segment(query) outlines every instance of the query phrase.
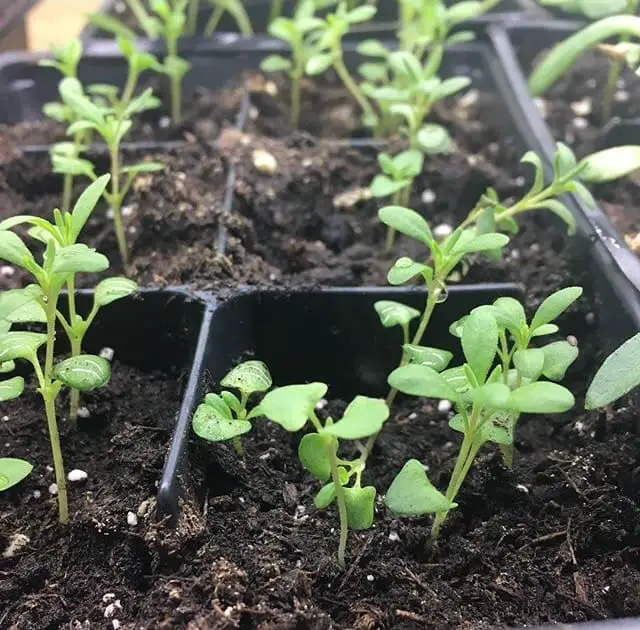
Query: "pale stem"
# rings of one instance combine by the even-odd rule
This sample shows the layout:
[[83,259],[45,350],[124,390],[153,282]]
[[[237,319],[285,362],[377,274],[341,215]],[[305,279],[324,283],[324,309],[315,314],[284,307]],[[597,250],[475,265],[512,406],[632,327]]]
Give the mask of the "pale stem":
[[346,547],[348,535],[348,519],[344,491],[344,489],[340,481],[337,460],[337,440],[334,438],[328,446],[327,444],[327,450],[331,464],[331,475],[335,490],[340,522],[340,532],[338,552],[338,562],[343,569],[346,565],[345,558]]
[[122,219],[121,210],[122,201],[120,193],[120,167],[119,150],[117,144],[110,149],[111,159],[112,184],[111,191],[111,203],[113,214],[114,225],[119,249],[124,270],[128,274],[129,259],[128,248]]

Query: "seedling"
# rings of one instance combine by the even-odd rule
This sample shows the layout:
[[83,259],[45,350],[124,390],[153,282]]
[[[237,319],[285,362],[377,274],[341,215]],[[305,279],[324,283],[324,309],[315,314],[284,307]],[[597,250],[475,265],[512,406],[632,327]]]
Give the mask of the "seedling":
[[[101,86],[100,93],[111,102],[107,104],[100,104],[93,101],[84,92],[81,84],[76,79],[66,78],[60,84],[59,89],[64,103],[72,109],[78,119],[68,127],[67,134],[72,135],[80,131],[92,130],[98,133],[106,143],[110,158],[111,184],[110,191],[105,190],[103,194],[112,211],[117,240],[123,265],[126,271],[129,264],[129,254],[126,236],[122,218],[122,205],[131,185],[138,174],[158,171],[163,168],[162,164],[154,162],[143,162],[127,166],[121,166],[120,146],[123,139],[132,126],[131,117],[137,113],[157,107],[158,102],[149,88],[137,97],[131,98],[137,82],[135,78],[128,81],[122,99],[116,99],[114,91],[106,89],[113,86]],[[76,175],[82,174],[94,181],[98,179],[94,165],[86,159],[67,158],[65,162],[67,170]],[[135,77],[135,70],[128,76]]]
[[[7,230],[22,224],[32,225],[29,235],[45,244],[50,240],[59,248],[67,249],[77,246],[81,230],[91,216],[100,197],[103,193],[110,176],[104,175],[91,184],[80,196],[72,212],[54,210],[54,222],[50,222],[42,218],[28,215],[18,215],[0,222],[0,230]],[[65,280],[67,290],[68,318],[57,309],[56,314],[69,339],[72,357],[80,356],[85,335],[101,308],[136,291],[137,285],[134,281],[124,278],[111,278],[103,280],[96,286],[92,309],[85,319],[77,312],[75,294],[75,272],[67,272]],[[38,300],[33,300],[29,306],[30,310],[25,312],[18,311],[18,315],[28,321],[46,322],[46,311],[39,312]],[[76,423],[79,401],[79,390],[72,387],[70,395],[70,421]],[[13,291],[5,292],[0,298],[0,304],[5,300],[19,299],[22,292],[18,290],[16,299]],[[17,322],[15,312],[11,321]]]
[[[422,171],[424,159],[421,151],[406,150],[393,157],[381,152],[378,156],[378,162],[382,173],[375,176],[370,185],[369,189],[372,196],[377,198],[384,197],[392,197],[392,204],[399,206],[408,206],[410,199],[411,188],[414,180]],[[395,234],[393,228],[389,227],[387,233],[386,246],[388,252],[393,246]]]
[[362,486],[361,478],[364,467],[361,457],[351,460],[341,458],[338,454],[341,440],[357,440],[368,437],[380,431],[389,414],[388,408],[383,400],[358,395],[347,407],[341,419],[335,422],[329,416],[323,423],[315,413],[316,406],[327,392],[327,384],[317,382],[301,385],[293,385],[277,388],[266,394],[261,403],[250,412],[248,418],[264,416],[291,432],[301,431],[309,420],[314,431],[305,435],[300,441],[298,454],[303,467],[325,484],[316,495],[315,504],[321,510],[336,502],[340,521],[340,533],[338,553],[339,564],[344,568],[348,529],[361,530],[370,528],[373,522],[376,491],[373,486]]
[[476,308],[466,317],[452,325],[451,331],[460,338],[465,361],[462,365],[446,369],[448,361],[434,365],[429,349],[409,348],[410,362],[394,370],[389,376],[389,385],[406,394],[453,401],[456,413],[449,422],[450,427],[464,436],[445,496],[445,502],[429,481],[423,467],[417,460],[409,461],[394,480],[387,493],[387,504],[394,513],[405,515],[436,513],[431,534],[436,539],[466,477],[480,448],[488,442],[496,443],[509,453],[512,449],[516,423],[521,413],[562,413],[571,408],[575,401],[570,391],[555,382],[538,380],[543,376],[559,382],[579,352],[573,340],[554,342],[540,348],[529,348],[532,338],[551,334],[559,330],[553,321],[581,295],[582,288],[572,287],[554,293],[542,303],[528,325],[522,304],[512,298],[499,298],[493,305]]
[[204,31],[205,36],[211,36],[215,31],[219,23],[225,12],[228,12],[234,19],[240,33],[246,37],[253,37],[253,30],[250,19],[244,7],[242,0],[208,0],[214,9]]
[[[530,75],[528,84],[532,96],[540,96],[569,71],[581,56],[591,49],[599,48],[613,59],[609,72],[603,99],[603,116],[606,121],[609,117],[613,95],[622,66],[626,63],[636,70],[640,64],[640,46],[629,42],[630,38],[640,38],[640,17],[633,15],[638,9],[638,0],[629,0],[627,4],[627,15],[612,15],[596,21],[554,46]],[[617,45],[606,45],[602,43],[617,37]]]
[[[5,491],[21,482],[31,473],[33,466],[24,460],[16,458],[0,458],[0,492]],[[2,382],[0,382],[0,401],[3,401],[2,394]]]
[[240,398],[228,390],[224,390],[219,394],[211,393],[207,394],[203,403],[198,406],[192,420],[192,427],[198,436],[210,442],[219,442],[231,440],[234,448],[239,456],[244,457],[244,451],[240,436],[250,431],[253,426],[248,418],[249,412],[247,405],[249,398],[252,394],[265,392],[271,388],[272,384],[271,376],[267,367],[262,361],[247,361],[237,366],[224,377],[220,383],[221,387],[235,389],[240,392]]
[[[5,292],[0,297],[0,320],[11,323],[42,322],[46,323],[46,333],[17,330],[9,330],[0,334],[0,364],[4,365],[20,359],[28,361],[33,367],[38,383],[38,392],[43,399],[52,451],[58,495],[59,519],[61,523],[68,523],[68,508],[65,473],[56,415],[56,399],[64,386],[81,391],[88,391],[105,385],[110,377],[110,364],[99,356],[79,354],[54,365],[54,348],[61,290],[75,274],[100,272],[108,269],[109,263],[106,257],[83,244],[75,242],[107,183],[108,177],[103,177],[94,183],[79,199],[70,214],[55,213],[55,226],[39,218],[31,218],[26,222],[35,226],[30,233],[45,244],[42,264],[38,264],[34,256],[19,236],[10,230],[6,220],[0,233],[0,258],[30,273],[36,282],[23,289]],[[24,379],[18,375],[1,383],[2,400],[17,398],[24,390]],[[59,233],[72,234],[73,245],[66,245],[58,241]],[[39,348],[45,346],[45,357],[43,363],[38,355]]]

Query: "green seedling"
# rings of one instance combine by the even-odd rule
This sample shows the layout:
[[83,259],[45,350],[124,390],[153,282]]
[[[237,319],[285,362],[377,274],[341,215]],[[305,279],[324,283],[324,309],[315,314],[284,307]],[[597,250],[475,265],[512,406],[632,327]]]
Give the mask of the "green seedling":
[[530,348],[529,343],[535,337],[551,334],[558,329],[552,322],[583,292],[579,287],[571,287],[557,292],[544,300],[528,325],[521,303],[511,298],[500,298],[491,306],[478,307],[467,316],[453,325],[452,330],[460,339],[465,361],[462,365],[446,369],[447,363],[434,366],[430,351],[411,348],[411,362],[396,369],[389,376],[389,385],[408,395],[450,400],[454,403],[455,414],[448,423],[452,429],[463,434],[463,439],[445,496],[445,502],[429,481],[422,465],[416,460],[409,461],[394,480],[387,493],[386,503],[393,512],[403,515],[436,513],[432,529],[432,539],[436,539],[466,477],[480,448],[487,443],[495,443],[504,449],[512,449],[516,421],[522,413],[548,414],[565,412],[574,405],[574,398],[570,391],[555,382],[539,380],[543,375],[553,381],[560,380],[579,353],[573,340],[551,343],[541,348]]
[[203,403],[198,406],[192,420],[192,426],[195,433],[200,437],[211,442],[231,441],[238,455],[243,457],[244,451],[240,437],[251,430],[252,425],[248,418],[249,412],[247,405],[249,398],[252,394],[265,392],[271,388],[272,380],[267,366],[262,362],[254,360],[242,363],[229,372],[220,383],[221,387],[239,390],[240,398],[228,390],[224,390],[219,394],[211,393],[207,394]]
[[225,12],[228,12],[234,19],[240,33],[246,37],[253,37],[253,30],[250,19],[244,7],[242,0],[208,0],[213,8],[213,12],[205,27],[204,36],[211,36],[215,31],[219,23]]
[[[57,248],[71,248],[77,245],[81,230],[91,216],[109,180],[109,175],[104,175],[86,189],[79,198],[72,212],[54,210],[54,222],[49,222],[43,218],[27,215],[18,215],[0,222],[0,231],[26,224],[31,226],[29,235],[45,244],[51,239]],[[87,332],[101,308],[136,291],[138,286],[134,281],[124,278],[107,278],[96,285],[92,309],[85,319],[77,312],[75,294],[75,273],[69,272],[66,277],[68,316],[66,317],[58,310],[56,315],[69,339],[72,357],[81,356],[83,342]],[[79,390],[72,388],[70,396],[70,421],[75,423],[77,419],[79,400]],[[5,292],[0,298],[0,304],[5,300],[19,299],[22,293],[19,289],[17,293],[11,291]],[[39,311],[37,300],[28,304],[31,310],[19,316],[30,318]],[[33,321],[45,322],[46,313],[41,312],[39,317]],[[12,321],[17,322],[15,312]]]
[[[405,206],[409,204],[412,185],[414,180],[422,171],[424,159],[421,151],[411,150],[406,150],[393,157],[385,153],[379,153],[378,158],[378,163],[382,172],[374,177],[369,187],[371,195],[377,198],[392,197],[392,205]],[[395,231],[390,226],[387,231],[386,246],[388,252],[394,244]]]
[[[38,392],[43,399],[51,446],[58,494],[59,520],[63,523],[68,523],[68,506],[65,474],[56,414],[56,399],[64,386],[84,392],[104,386],[110,378],[110,364],[99,356],[80,354],[54,364],[54,345],[56,334],[56,322],[60,319],[59,302],[61,291],[76,274],[102,272],[108,268],[109,262],[106,257],[83,244],[77,242],[77,238],[108,181],[106,176],[92,184],[79,199],[71,213],[56,212],[54,225],[39,218],[31,218],[26,222],[32,225],[31,235],[45,244],[42,264],[38,264],[33,254],[18,235],[9,229],[10,225],[5,221],[0,233],[0,259],[23,269],[33,276],[35,283],[23,289],[4,292],[0,298],[0,319],[5,331],[0,334],[0,364],[4,366],[20,359],[32,364],[38,384]],[[2,400],[9,400],[20,396],[24,389],[24,380],[20,375],[1,382]],[[7,329],[7,324],[42,322],[46,327],[46,333]],[[73,234],[74,245],[66,245],[58,241],[60,233]],[[44,360],[39,357],[39,349],[45,347]],[[97,290],[94,299],[100,301]]]
[[150,70],[167,75],[170,82],[171,104],[171,118],[174,125],[179,125],[182,120],[182,85],[184,77],[190,69],[190,63],[178,55],[178,41],[185,31],[187,19],[186,14],[187,0],[179,0],[172,2],[168,0],[150,0],[150,7],[155,15],[151,15],[141,3],[135,0],[136,10],[132,10],[145,34],[152,39],[160,38],[164,41],[167,52],[162,65],[153,55],[138,52],[135,47],[136,33],[116,19],[103,13],[94,13],[89,16],[91,22],[97,26],[114,34],[122,52],[129,64],[129,73],[126,86],[120,101],[121,108],[125,108],[133,96],[140,74],[143,70]]
[[[627,15],[613,15],[597,20],[553,47],[530,75],[528,83],[532,96],[540,96],[571,69],[580,57],[590,50],[598,48],[611,57],[612,61],[603,98],[603,116],[605,120],[609,118],[613,94],[615,90],[617,79],[625,62],[636,72],[640,63],[640,45],[628,42],[630,38],[640,38],[640,17],[633,15],[638,10],[638,0],[629,0],[627,7]],[[614,38],[618,38],[618,44],[608,45],[603,43]]]
[[[79,131],[93,130],[106,142],[110,160],[111,187],[102,194],[112,210],[115,230],[123,266],[126,270],[129,265],[129,254],[126,236],[122,218],[122,204],[136,176],[140,173],[156,172],[163,168],[162,164],[154,162],[143,162],[126,166],[122,166],[120,151],[121,144],[132,125],[132,115],[157,107],[158,102],[149,88],[137,97],[132,97],[137,82],[135,78],[128,81],[122,98],[117,100],[113,86],[100,86],[101,97],[110,101],[105,103],[97,103],[86,94],[78,80],[67,78],[61,81],[59,88],[64,103],[74,111],[77,120],[69,126],[67,133],[72,136]],[[94,165],[87,159],[67,158],[65,162],[66,168],[75,175],[83,175],[94,181],[98,179]],[[134,76],[136,71],[132,70],[130,76]]]
[[303,385],[293,385],[277,388],[266,394],[261,403],[250,412],[249,418],[264,416],[291,432],[299,432],[310,422],[314,432],[306,434],[300,441],[298,452],[301,463],[311,474],[325,484],[316,495],[315,504],[320,509],[326,508],[336,501],[340,523],[338,561],[344,568],[348,529],[361,530],[370,528],[373,522],[376,491],[373,486],[362,486],[361,476],[364,469],[363,461],[359,457],[353,460],[344,459],[339,456],[340,440],[359,440],[379,432],[389,415],[388,407],[383,400],[358,396],[348,405],[341,419],[334,422],[329,416],[323,423],[316,414],[315,408],[327,391],[327,384],[316,382]]
[[[32,465],[24,460],[16,458],[0,458],[0,492],[5,491],[21,482],[30,474],[33,469]],[[2,382],[0,382],[0,401],[3,400],[2,395]]]

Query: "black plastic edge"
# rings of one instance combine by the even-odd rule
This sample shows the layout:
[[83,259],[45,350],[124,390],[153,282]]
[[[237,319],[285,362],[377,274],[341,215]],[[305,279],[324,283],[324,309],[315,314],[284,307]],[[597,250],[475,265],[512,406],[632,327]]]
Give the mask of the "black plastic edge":
[[[640,330],[640,260],[627,246],[604,212],[599,207],[589,208],[573,194],[566,198],[578,224],[578,228],[594,245],[594,254],[621,303],[633,319],[636,326]],[[504,79],[503,98],[510,108],[523,136],[531,147],[538,152],[543,160],[547,177],[551,172],[555,143],[548,128],[539,114],[528,92],[527,84],[509,36],[509,27],[492,25],[488,31]],[[551,28],[565,28],[576,23],[553,24],[529,23],[529,28],[539,28],[547,30]],[[521,23],[510,28],[523,28]]]

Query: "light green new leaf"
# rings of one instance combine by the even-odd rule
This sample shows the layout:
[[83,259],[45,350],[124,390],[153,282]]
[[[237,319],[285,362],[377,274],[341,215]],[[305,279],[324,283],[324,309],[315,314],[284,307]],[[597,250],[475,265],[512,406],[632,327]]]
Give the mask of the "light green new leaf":
[[381,324],[386,328],[390,328],[397,325],[404,327],[408,325],[410,321],[422,315],[418,310],[401,303],[387,300],[382,300],[374,303],[374,308],[379,317]]
[[228,419],[232,419],[233,415],[231,412],[229,404],[225,398],[221,395],[212,393],[208,393],[205,397],[204,403],[212,407],[220,417]]
[[380,41],[373,39],[369,39],[361,42],[357,45],[356,49],[358,53],[365,56],[385,58],[389,55],[389,51]]
[[452,508],[458,507],[456,503],[451,503],[442,493],[437,490],[429,480],[422,464],[418,460],[410,459],[403,467],[390,486],[386,494],[386,503],[390,510],[396,514],[408,516],[445,512]]
[[553,381],[559,381],[563,379],[567,370],[576,359],[578,357],[579,351],[577,346],[567,341],[557,341],[544,346],[541,350],[544,355],[544,364],[542,374],[547,378]]
[[450,146],[451,140],[450,134],[446,128],[437,124],[430,123],[422,126],[416,134],[416,140],[421,150],[428,154],[434,155],[447,152]]
[[110,174],[105,174],[89,185],[81,194],[75,204],[71,214],[71,242],[74,243],[77,239],[84,226],[94,210],[98,201],[103,194],[110,179]]
[[307,62],[305,70],[307,75],[318,75],[323,73],[333,64],[333,56],[329,53],[321,53],[313,56]]
[[428,366],[437,372],[442,372],[449,364],[453,357],[452,353],[448,351],[436,348],[416,345],[412,344],[403,344],[403,358],[410,364],[420,364]]
[[266,364],[261,361],[251,360],[240,364],[232,369],[221,381],[221,386],[237,389],[243,393],[248,395],[257,392],[263,392],[268,390],[272,385],[272,379],[270,373]]
[[90,391],[102,387],[108,383],[111,374],[111,370],[109,362],[100,356],[84,354],[71,357],[61,362],[54,367],[54,377],[69,387],[82,391]]
[[581,171],[579,176],[581,180],[591,183],[600,183],[614,181],[630,174],[640,169],[640,146],[634,145],[625,145],[610,148],[593,153],[582,160],[581,164],[587,166]]
[[325,395],[327,391],[327,384],[314,382],[309,384],[299,385],[291,385],[277,388],[267,393],[261,403],[252,410],[248,417],[249,419],[263,415],[272,421],[281,425],[285,430],[295,432],[303,428],[316,405]]
[[570,391],[558,384],[544,381],[527,384],[518,388],[511,393],[511,406],[513,410],[522,413],[559,413],[564,412],[573,407],[575,400]]
[[20,396],[24,389],[24,378],[17,376],[10,379],[0,381],[0,402],[8,401],[16,398]]
[[323,435],[316,433],[312,433],[304,436],[299,444],[298,451],[298,456],[304,468],[310,472],[315,477],[321,481],[326,482],[331,475],[331,462],[327,447],[331,441],[331,437],[327,435]]
[[346,409],[341,420],[332,425],[324,428],[325,432],[342,439],[359,439],[373,435],[380,431],[384,422],[388,418],[389,410],[384,400],[362,396],[356,396]]
[[101,307],[105,306],[115,301],[123,298],[133,293],[137,290],[138,286],[136,282],[127,278],[121,277],[103,279],[96,287],[94,297],[95,303]]
[[469,314],[462,328],[461,343],[466,360],[476,377],[479,383],[484,383],[493,363],[497,350],[499,335],[498,325],[492,314],[483,309],[476,309]]
[[530,194],[537,194],[544,188],[544,172],[541,158],[533,151],[527,151],[520,160],[523,163],[528,163],[534,166],[535,171],[534,182],[530,190]]
[[520,375],[531,380],[537,380],[543,372],[545,361],[545,354],[542,349],[537,348],[517,349],[513,357],[514,364]]
[[0,458],[0,492],[4,491],[16,485],[28,476],[33,469],[33,466],[29,463],[23,460],[15,458]]
[[21,239],[13,232],[3,229],[0,233],[0,260],[4,260],[19,267],[27,269],[35,263],[33,256]]
[[83,244],[76,244],[56,249],[52,271],[57,274],[86,272],[91,273],[105,271],[109,266],[109,260],[103,255]]
[[420,274],[425,280],[430,280],[433,276],[433,269],[427,265],[415,261],[408,257],[400,257],[390,269],[387,275],[387,279],[390,284],[395,286],[403,284]]
[[320,509],[324,509],[333,503],[336,497],[334,482],[331,482],[322,487],[315,497],[314,502],[316,508]]
[[640,385],[640,332],[626,341],[607,358],[597,372],[586,394],[585,405],[586,409],[595,409],[610,404]]
[[531,329],[534,330],[543,325],[552,322],[570,306],[575,301],[582,295],[583,289],[580,287],[567,287],[556,292],[545,299],[539,307],[536,312],[531,323]]
[[372,196],[376,198],[390,196],[408,186],[409,180],[401,179],[403,180],[394,180],[383,174],[379,174],[374,177],[369,187],[369,190]]
[[379,210],[378,215],[381,221],[386,225],[396,230],[429,246],[434,240],[431,230],[425,219],[419,214],[413,210],[399,206],[387,206]]
[[195,433],[200,437],[211,442],[219,442],[228,440],[246,433],[251,430],[252,426],[250,422],[233,418],[223,401],[219,398],[219,402],[225,407],[224,413],[220,404],[208,402],[199,405],[194,414],[192,421],[192,426]]
[[388,378],[388,383],[400,392],[411,395],[443,399],[454,400],[458,397],[456,391],[447,380],[444,375],[440,374],[433,369],[425,365],[415,364],[408,365],[399,367],[392,371]]
[[360,23],[368,21],[372,19],[375,15],[377,11],[376,6],[367,5],[363,5],[365,6],[360,6],[348,12],[346,16],[348,23]]
[[533,331],[531,333],[531,337],[535,337],[544,336],[558,332],[559,328],[556,324],[545,324],[538,327]]
[[12,331],[0,335],[0,363],[17,359],[36,360],[37,349],[48,340],[46,334],[23,331]]
[[285,58],[279,55],[268,55],[260,64],[260,69],[264,72],[276,72],[287,71],[291,69],[292,65],[291,60]]
[[374,486],[367,486],[365,487],[352,487],[343,489],[347,514],[347,519],[349,528],[356,531],[369,529],[373,523],[374,517],[374,507],[376,492]]
[[486,233],[475,236],[469,240],[460,239],[451,252],[456,255],[460,255],[468,253],[497,250],[507,245],[509,241],[509,237],[503,234],[497,233]]

